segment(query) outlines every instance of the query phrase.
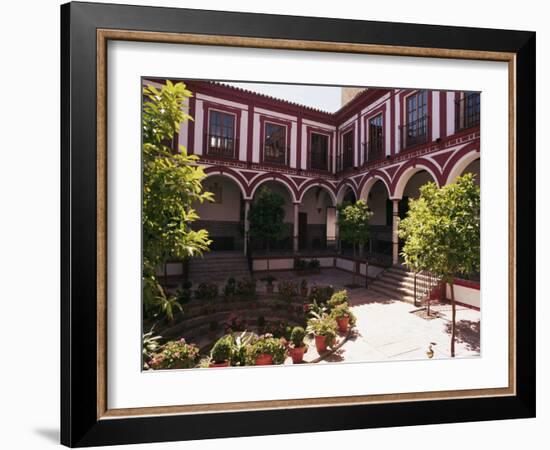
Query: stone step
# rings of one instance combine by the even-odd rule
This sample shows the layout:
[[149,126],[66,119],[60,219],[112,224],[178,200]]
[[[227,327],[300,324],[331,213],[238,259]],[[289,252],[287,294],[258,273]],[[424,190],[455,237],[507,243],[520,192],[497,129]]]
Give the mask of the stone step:
[[[414,296],[414,287],[408,285],[397,283],[392,279],[388,280],[389,279],[379,278],[373,284],[373,285],[382,287],[386,289],[401,293],[405,295],[409,295]],[[429,290],[424,290],[417,286],[417,296],[420,297]]]
[[391,289],[388,289],[382,286],[372,284],[369,287],[369,289],[380,294],[382,294],[395,300],[400,300],[409,303],[414,304],[414,297],[411,295],[404,295]]
[[[404,279],[414,281],[414,272],[406,272],[401,270],[397,270],[394,268],[390,268],[385,271],[383,275],[397,279]],[[416,279],[423,281],[429,282],[434,279],[426,275],[421,274],[417,274]]]
[[[394,276],[390,274],[384,274],[376,280],[381,280],[388,283],[392,283],[395,285],[412,289],[414,289],[414,279],[410,279],[406,277],[404,278]],[[427,282],[417,279],[417,289],[421,289],[429,286],[433,287],[437,284],[431,284]]]

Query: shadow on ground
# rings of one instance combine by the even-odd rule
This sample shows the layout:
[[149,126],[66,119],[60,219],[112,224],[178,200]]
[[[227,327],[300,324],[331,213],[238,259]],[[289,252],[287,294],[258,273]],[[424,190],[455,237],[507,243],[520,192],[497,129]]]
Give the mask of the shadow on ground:
[[[456,341],[466,344],[468,350],[479,352],[480,350],[480,321],[461,320],[456,323]],[[445,326],[445,330],[447,334],[451,334],[452,323],[448,322]]]

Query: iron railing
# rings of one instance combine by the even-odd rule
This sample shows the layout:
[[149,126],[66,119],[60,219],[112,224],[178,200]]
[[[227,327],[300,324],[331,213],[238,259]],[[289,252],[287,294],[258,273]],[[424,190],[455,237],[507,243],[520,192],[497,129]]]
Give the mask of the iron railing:
[[385,158],[384,139],[382,135],[381,137],[374,139],[370,140],[365,147],[365,156],[364,160],[368,163],[377,161],[381,160]]
[[290,149],[289,147],[285,147],[284,152],[277,157],[269,157],[266,151],[265,146],[264,148],[263,163],[270,164],[287,165],[289,164],[290,154]]
[[236,158],[238,145],[238,139],[217,135],[205,133],[205,154],[208,156],[228,158],[232,159]]
[[421,305],[425,303],[429,303],[430,298],[431,294],[434,289],[440,282],[440,278],[434,274],[430,272],[426,271],[414,272],[414,284],[413,288],[414,292],[414,305]]
[[426,143],[428,138],[428,131],[429,115],[426,115],[414,121],[405,124],[400,126],[401,140],[401,150],[406,149],[418,145]]

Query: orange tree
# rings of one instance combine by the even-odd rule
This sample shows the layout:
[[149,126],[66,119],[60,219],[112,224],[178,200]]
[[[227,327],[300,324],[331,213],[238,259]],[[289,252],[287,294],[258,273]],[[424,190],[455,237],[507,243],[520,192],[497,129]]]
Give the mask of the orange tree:
[[458,178],[455,183],[439,188],[432,182],[425,185],[420,189],[420,198],[409,200],[409,210],[406,217],[399,223],[399,236],[405,240],[402,252],[406,265],[417,270],[425,270],[435,273],[445,282],[449,284],[451,296],[452,314],[451,341],[450,348],[451,356],[455,357],[456,311],[454,288],[455,274],[467,274],[478,271],[480,266],[480,191],[471,173]]

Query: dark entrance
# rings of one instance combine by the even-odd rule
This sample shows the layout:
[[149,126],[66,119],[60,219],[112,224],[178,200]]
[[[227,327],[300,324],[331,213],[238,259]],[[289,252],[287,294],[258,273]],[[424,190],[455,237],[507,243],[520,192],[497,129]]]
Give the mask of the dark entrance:
[[298,241],[299,249],[302,250],[307,248],[307,213],[299,212],[298,221]]

